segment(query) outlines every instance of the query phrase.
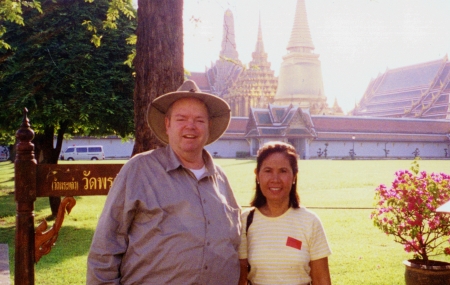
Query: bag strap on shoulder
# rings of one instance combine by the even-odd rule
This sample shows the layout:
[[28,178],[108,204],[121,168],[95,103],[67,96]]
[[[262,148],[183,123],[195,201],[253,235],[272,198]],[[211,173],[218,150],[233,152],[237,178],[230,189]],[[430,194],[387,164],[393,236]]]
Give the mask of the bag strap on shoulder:
[[247,235],[249,227],[251,224],[252,223],[255,210],[255,209],[256,208],[252,209],[249,213],[247,217],[246,230],[246,235]]
[[[253,220],[255,209],[254,207],[249,213],[247,217],[246,230],[246,236],[248,235],[248,231],[249,227],[251,224]],[[250,272],[251,268],[251,266],[248,262],[248,272]],[[249,284],[251,285],[251,283],[249,280],[248,283]]]

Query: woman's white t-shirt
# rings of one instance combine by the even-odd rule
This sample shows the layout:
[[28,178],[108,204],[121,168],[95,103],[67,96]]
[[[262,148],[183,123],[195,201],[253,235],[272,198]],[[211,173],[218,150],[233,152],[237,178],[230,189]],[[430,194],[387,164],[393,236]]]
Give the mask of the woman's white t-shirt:
[[248,276],[253,285],[272,284],[306,284],[311,282],[309,261],[328,257],[331,253],[322,224],[317,215],[303,207],[295,209],[290,207],[283,215],[276,217],[266,217],[257,209],[255,209],[254,217],[247,234],[245,231],[247,219],[249,211],[245,211],[241,216],[242,227],[241,236],[241,244],[239,250],[239,259],[248,259],[251,269]]

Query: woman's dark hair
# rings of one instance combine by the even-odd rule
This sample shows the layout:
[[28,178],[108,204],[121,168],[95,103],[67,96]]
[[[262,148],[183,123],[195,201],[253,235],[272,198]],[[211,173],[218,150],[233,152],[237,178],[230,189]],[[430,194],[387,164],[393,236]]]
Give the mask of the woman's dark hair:
[[[258,150],[257,157],[257,162],[256,173],[258,174],[265,159],[272,154],[276,153],[280,153],[284,154],[287,158],[292,169],[295,179],[290,191],[289,196],[289,207],[295,208],[299,208],[300,204],[300,199],[296,189],[297,187],[298,159],[298,155],[295,149],[292,145],[283,142],[276,141],[272,142],[268,142]],[[263,206],[267,203],[266,197],[262,193],[260,186],[255,178],[256,190],[255,195],[249,205],[259,208]]]

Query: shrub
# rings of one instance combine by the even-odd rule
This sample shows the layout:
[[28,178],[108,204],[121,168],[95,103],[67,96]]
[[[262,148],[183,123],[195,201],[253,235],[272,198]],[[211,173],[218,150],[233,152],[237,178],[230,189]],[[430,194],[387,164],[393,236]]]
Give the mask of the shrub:
[[236,154],[236,158],[245,158],[250,156],[250,153],[245,151],[237,151]]
[[414,161],[411,167],[411,171],[405,170],[396,172],[394,181],[389,189],[384,185],[377,186],[375,196],[376,208],[371,215],[375,226],[379,228],[388,235],[394,236],[394,241],[403,245],[405,251],[414,253],[414,258],[428,261],[430,256],[438,255],[443,253],[450,254],[449,240],[450,232],[450,214],[435,212],[438,207],[450,200],[450,176],[443,173],[437,174],[433,173],[419,172],[419,165],[417,161]]

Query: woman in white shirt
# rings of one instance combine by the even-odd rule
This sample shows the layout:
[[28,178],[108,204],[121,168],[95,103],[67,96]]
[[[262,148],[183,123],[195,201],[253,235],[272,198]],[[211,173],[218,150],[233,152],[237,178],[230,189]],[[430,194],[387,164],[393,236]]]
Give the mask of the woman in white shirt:
[[321,222],[318,216],[300,205],[300,201],[297,191],[298,156],[293,146],[282,142],[271,142],[266,144],[258,151],[256,174],[256,192],[251,204],[255,209],[244,212],[241,217],[242,227],[241,244],[239,250],[239,255],[241,266],[240,285],[286,284],[299,285],[309,284],[320,285],[330,285],[331,281],[328,264],[328,257],[331,253]]

